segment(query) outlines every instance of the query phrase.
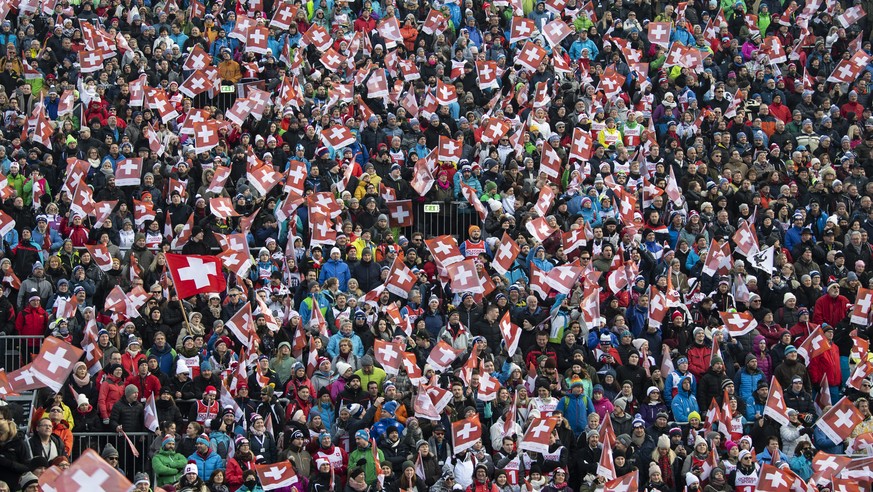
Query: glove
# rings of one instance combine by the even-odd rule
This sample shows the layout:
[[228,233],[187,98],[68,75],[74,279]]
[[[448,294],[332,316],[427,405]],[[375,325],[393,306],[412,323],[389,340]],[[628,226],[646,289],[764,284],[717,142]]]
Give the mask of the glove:
[[356,466],[362,467],[366,465],[366,461],[365,459],[361,459],[356,462]]
[[813,429],[811,428],[804,428],[800,430],[800,434],[803,435],[808,436],[812,436],[813,434]]
[[107,419],[103,419],[102,423],[105,425],[109,425],[110,421],[110,419],[106,418]]
[[803,417],[803,422],[808,425],[811,425],[813,422],[813,415],[811,414],[804,414]]

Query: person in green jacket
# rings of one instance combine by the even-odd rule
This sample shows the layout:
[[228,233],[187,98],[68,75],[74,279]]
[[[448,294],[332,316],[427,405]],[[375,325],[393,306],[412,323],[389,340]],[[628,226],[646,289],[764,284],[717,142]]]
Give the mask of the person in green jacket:
[[156,478],[156,486],[161,487],[167,485],[172,485],[180,479],[187,463],[186,457],[176,452],[176,448],[175,437],[168,435],[163,438],[162,442],[161,451],[155,454],[152,459],[152,465]]
[[[350,454],[348,463],[350,467],[364,467],[366,483],[369,485],[374,485],[377,479],[373,452],[369,431],[365,429],[360,429],[355,434],[355,441],[357,445],[356,449]],[[382,451],[377,449],[379,463],[384,462],[384,455]]]

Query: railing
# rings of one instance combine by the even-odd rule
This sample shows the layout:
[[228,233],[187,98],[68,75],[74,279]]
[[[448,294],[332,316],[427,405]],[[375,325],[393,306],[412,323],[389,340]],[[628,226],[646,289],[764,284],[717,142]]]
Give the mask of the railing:
[[38,354],[43,336],[4,335],[0,337],[0,361],[7,373],[17,370],[31,361],[31,354]]
[[118,451],[119,459],[117,466],[124,472],[128,479],[133,480],[134,475],[139,472],[144,472],[152,476],[151,458],[148,452],[154,440],[157,436],[153,433],[145,432],[132,432],[127,434],[139,453],[138,457],[134,455],[124,435],[113,432],[80,433],[73,431],[73,442],[72,459],[74,460],[89,448],[101,454],[106,444],[111,444]]
[[478,214],[469,202],[455,201],[453,202],[414,202],[415,212],[415,225],[411,228],[403,228],[404,234],[409,236],[414,230],[422,232],[426,237],[430,237],[449,234],[456,236],[460,243],[468,237],[468,228],[473,225],[481,226]]

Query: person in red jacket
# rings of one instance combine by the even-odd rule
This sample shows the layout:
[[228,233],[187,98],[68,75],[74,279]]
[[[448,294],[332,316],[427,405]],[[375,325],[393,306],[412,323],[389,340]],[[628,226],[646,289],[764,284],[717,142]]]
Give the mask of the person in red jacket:
[[146,402],[150,396],[154,395],[156,400],[160,394],[161,387],[160,380],[149,372],[147,359],[144,357],[138,359],[138,372],[129,376],[125,381],[125,385],[133,385],[138,388],[141,402]]
[[834,389],[837,396],[833,401],[838,400],[839,388],[843,381],[841,370],[839,349],[833,341],[834,333],[834,327],[830,325],[823,325],[822,327],[825,337],[830,343],[830,349],[809,361],[808,367],[808,371],[810,379],[813,384],[819,384],[822,380],[823,376],[827,376],[829,386],[832,390],[832,398],[834,398]]
[[245,436],[238,436],[235,440],[235,452],[234,457],[227,460],[226,473],[226,480],[229,490],[233,492],[239,489],[243,483],[243,472],[250,470],[254,470],[256,459],[250,448],[250,442]]
[[[33,291],[28,299],[28,304],[18,314],[15,321],[15,330],[17,335],[28,336],[45,336],[48,326],[48,315],[44,308],[40,305],[41,299],[37,292]],[[39,344],[34,341],[29,341],[28,344],[31,353],[39,353]]]
[[688,370],[699,380],[705,372],[709,369],[712,352],[712,348],[711,343],[707,343],[704,328],[698,327],[693,330],[693,342],[687,351],[688,364],[689,364]]
[[844,296],[840,295],[840,288],[838,282],[833,282],[828,285],[826,294],[818,299],[815,304],[813,313],[813,323],[818,324],[828,324],[834,327],[841,322],[845,317],[848,311],[849,300]]
[[138,371],[139,361],[147,361],[147,357],[141,350],[141,340],[136,337],[131,337],[125,351],[122,355],[122,366],[127,374],[136,374]]

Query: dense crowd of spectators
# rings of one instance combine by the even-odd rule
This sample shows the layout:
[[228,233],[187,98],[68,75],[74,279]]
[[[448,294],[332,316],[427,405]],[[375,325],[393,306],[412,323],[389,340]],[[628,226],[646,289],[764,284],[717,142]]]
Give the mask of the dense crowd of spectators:
[[[39,336],[54,336],[80,346],[90,323],[96,321],[100,371],[80,361],[60,392],[38,389],[30,419],[12,399],[0,407],[0,490],[38,491],[38,477],[53,465],[65,469],[89,446],[115,467],[131,450],[89,436],[96,432],[127,432],[148,456],[121,469],[139,490],[262,491],[255,464],[291,462],[299,480],[284,489],[304,492],[363,491],[577,492],[603,487],[601,424],[610,421],[615,476],[637,473],[640,490],[753,491],[763,463],[787,468],[809,482],[815,452],[868,454],[860,437],[873,431],[869,373],[857,389],[845,383],[870,354],[851,350],[871,336],[870,323],[851,323],[851,312],[873,285],[873,120],[870,64],[849,84],[828,80],[841,61],[872,50],[869,18],[842,23],[856,5],[873,12],[873,2],[696,1],[434,1],[311,0],[300,4],[287,30],[270,21],[284,5],[274,1],[59,1],[2,3],[0,74],[2,213],[15,221],[2,235],[0,329],[4,350],[37,353]],[[167,271],[165,253],[216,255],[231,234],[242,234],[253,257],[242,277],[227,264],[228,289],[179,300]],[[303,194],[332,193],[340,211],[324,221],[340,232],[332,243],[313,245],[312,201],[284,207],[299,196],[281,184],[262,194],[251,169],[262,162],[282,175],[305,166]],[[495,286],[489,293],[453,292],[425,239],[456,232],[459,249]],[[401,343],[427,381],[451,393],[438,421],[421,417],[419,391],[405,367],[389,375],[374,358],[375,341]],[[815,424],[825,409],[815,407],[826,375],[832,404],[847,396],[864,418],[847,441],[835,442]],[[217,70],[215,88],[190,98],[179,89],[193,72],[184,65],[199,47]],[[532,276],[572,263],[585,270],[568,294],[531,288]],[[266,89],[275,99],[240,126],[225,116],[246,88]],[[545,454],[519,449],[529,422],[550,415],[560,417]],[[187,119],[198,108],[219,124],[219,143],[200,154]],[[736,230],[745,227],[774,252],[772,273],[737,248]],[[454,453],[451,423],[476,415],[483,426],[482,439],[467,451]],[[441,203],[449,225],[462,213],[478,225],[423,233],[423,203]],[[152,101],[132,105],[131,86],[144,78],[146,86],[162,89],[177,116],[165,120]],[[256,53],[233,32],[243,16],[270,29],[266,53]],[[249,302],[259,343],[249,348],[226,323]],[[419,167],[447,137],[460,146],[460,155],[423,166],[434,182],[422,196]],[[84,213],[69,174],[85,161],[82,182],[96,204],[109,204],[111,213]],[[380,288],[399,261],[417,277],[406,297]],[[789,426],[763,415],[772,380],[783,387]],[[751,313],[758,328],[732,337],[719,312]],[[832,348],[808,361],[796,350],[819,326]],[[435,370],[427,360],[436,343],[446,343],[461,354],[447,370]],[[503,276],[493,266],[505,233],[521,251]],[[120,162],[138,157],[143,163],[139,185],[116,185]],[[325,29],[343,63],[331,69],[310,34]],[[342,149],[329,146],[321,132],[337,125],[350,129],[356,140]],[[652,323],[651,295],[672,288],[680,297]],[[505,315],[522,330],[517,352],[509,356],[500,323]],[[150,296],[134,313],[116,308],[117,290]],[[415,225],[401,228],[389,205],[411,199]],[[670,24],[669,44],[653,43],[647,33],[650,21]],[[502,385],[493,401],[480,399],[480,377],[487,373]],[[160,427],[148,441],[144,404],[154,398]],[[455,86],[457,101],[432,106],[437,83]],[[546,52],[534,69],[518,62],[530,43]],[[573,31],[555,44],[543,35],[558,19]],[[510,43],[519,16],[531,20],[536,30]],[[731,411],[713,428],[706,414],[712,402]],[[387,95],[373,95],[372,72],[388,75]],[[216,213],[210,199],[230,197],[235,215]],[[676,45],[694,53],[692,65],[667,57]],[[635,274],[618,290],[607,281],[620,268]],[[728,252],[715,274],[706,262],[726,243]],[[592,320],[583,294],[594,288],[599,315]],[[528,224],[542,215],[551,232],[543,239]],[[577,135],[591,137],[591,155],[578,157]],[[509,123],[499,140],[483,135],[496,121]],[[82,65],[94,50],[105,57],[97,70]],[[221,166],[231,171],[219,190],[210,185]],[[762,42],[776,38],[786,53],[781,60]],[[495,68],[497,82],[484,88],[482,67]],[[558,173],[542,171],[552,152],[560,159]],[[93,245],[105,246],[111,263],[94,258]],[[384,38],[395,17],[402,40]],[[546,185],[557,198],[535,208]],[[355,90],[352,100],[337,96],[346,83]],[[602,81],[619,80],[622,89],[612,93]],[[281,325],[271,330],[264,309]]]

